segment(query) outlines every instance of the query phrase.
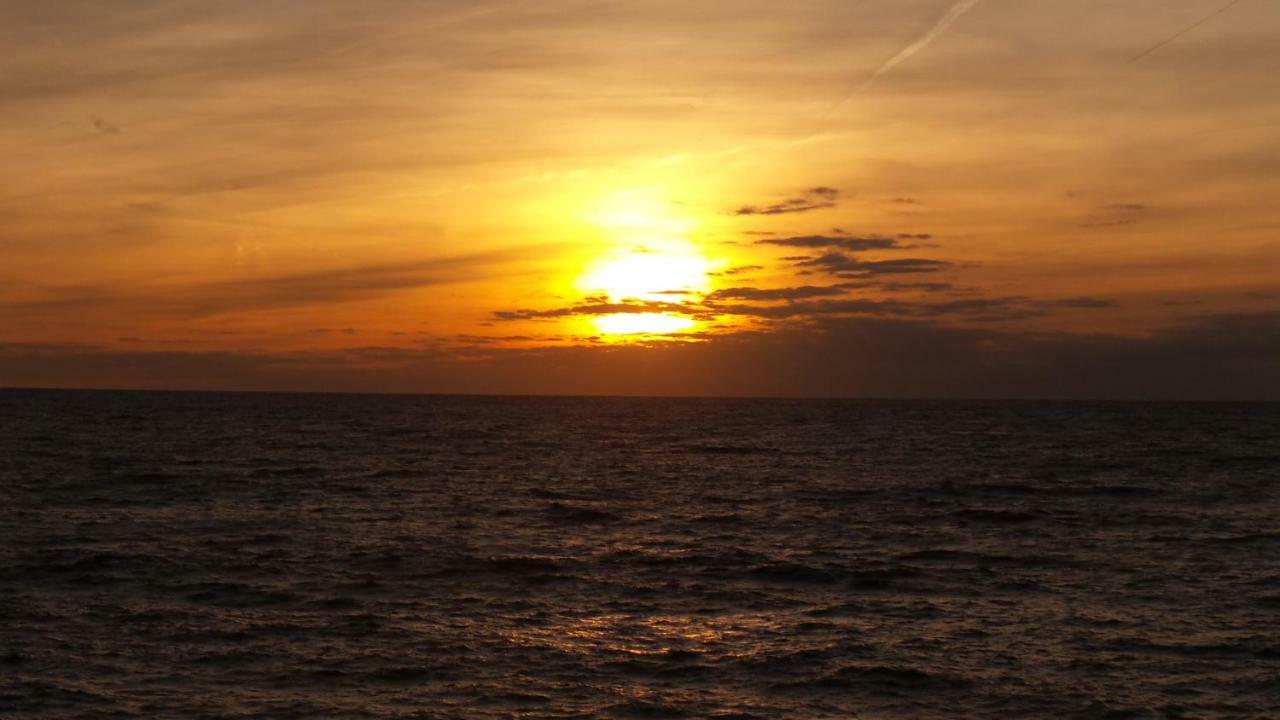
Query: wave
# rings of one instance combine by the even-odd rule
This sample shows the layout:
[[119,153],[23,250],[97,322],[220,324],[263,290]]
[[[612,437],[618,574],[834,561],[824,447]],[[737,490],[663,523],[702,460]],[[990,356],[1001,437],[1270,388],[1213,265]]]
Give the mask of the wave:
[[866,690],[878,694],[899,694],[909,692],[966,689],[972,687],[973,682],[965,678],[940,672],[930,672],[916,668],[876,665],[848,665],[814,678],[778,684],[778,688],[791,690],[806,689],[831,690]]
[[618,513],[587,506],[565,504],[560,502],[553,502],[544,507],[544,513],[554,522],[561,524],[601,524],[616,523],[622,521],[623,517]]

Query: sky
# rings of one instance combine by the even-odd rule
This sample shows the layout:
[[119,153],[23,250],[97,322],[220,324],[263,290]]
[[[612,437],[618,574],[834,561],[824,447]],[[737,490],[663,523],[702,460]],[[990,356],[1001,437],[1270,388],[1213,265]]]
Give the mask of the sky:
[[979,0],[495,1],[160,0],[0,2],[0,386],[411,392],[887,397],[1280,399],[1280,5],[1272,0]]

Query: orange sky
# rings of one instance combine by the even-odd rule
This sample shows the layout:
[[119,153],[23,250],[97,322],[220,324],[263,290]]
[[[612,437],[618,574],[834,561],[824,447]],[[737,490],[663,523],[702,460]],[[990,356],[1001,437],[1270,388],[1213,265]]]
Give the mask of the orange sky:
[[[1259,1],[1148,0],[1117,2],[954,0],[647,2],[30,2],[0,2],[0,159],[0,385],[441,391],[895,395],[1048,394],[1122,396],[1134,383],[1089,384],[1097,367],[1130,367],[1145,396],[1263,397],[1280,392],[1280,343],[1257,344],[1280,330],[1280,5]],[[919,357],[945,348],[959,371],[950,381]],[[1096,366],[1054,361],[1078,352]]]

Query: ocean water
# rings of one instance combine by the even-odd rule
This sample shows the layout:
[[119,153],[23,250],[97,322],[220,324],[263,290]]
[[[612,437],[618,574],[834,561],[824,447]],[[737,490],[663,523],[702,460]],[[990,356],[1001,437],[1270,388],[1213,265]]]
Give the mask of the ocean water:
[[1280,406],[1257,404],[1122,404],[522,398],[2,391],[0,415],[0,718],[1280,718]]

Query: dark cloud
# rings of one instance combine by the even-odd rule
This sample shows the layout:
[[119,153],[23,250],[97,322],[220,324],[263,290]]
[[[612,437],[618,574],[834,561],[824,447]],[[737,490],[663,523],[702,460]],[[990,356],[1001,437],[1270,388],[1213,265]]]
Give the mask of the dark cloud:
[[[729,268],[725,270],[716,272],[708,272],[707,275],[713,277],[730,276],[734,276],[747,274],[766,269],[761,265],[743,265]],[[680,290],[680,294],[687,294],[689,293]]]
[[589,346],[527,348],[415,349],[372,347],[308,353],[137,351],[79,345],[0,344],[0,385],[326,391],[865,397],[1280,400],[1280,313],[1202,316],[1140,337],[1017,332],[878,317],[831,317],[785,330],[721,335],[700,343],[657,343],[645,347]]
[[1113,308],[1118,305],[1115,300],[1102,298],[1082,297],[1077,297],[1046,301],[1041,301],[1049,306],[1071,308],[1092,309]]
[[929,292],[933,293],[952,292],[957,290],[955,285],[948,283],[930,283],[926,282],[916,283],[887,282],[877,284],[879,288],[888,292]]
[[525,309],[494,311],[493,318],[502,321],[532,320],[561,318],[573,316],[595,316],[619,314],[660,313],[702,314],[694,304],[654,301],[642,301],[633,300],[621,302],[586,302],[564,307],[541,310]]
[[110,310],[123,313],[168,315],[195,318],[234,313],[267,311],[284,308],[360,301],[408,289],[453,283],[481,276],[492,277],[496,266],[530,255],[531,251],[526,248],[446,257],[424,261],[364,266],[240,279],[173,287],[155,286],[120,288],[98,287],[74,287],[51,290],[44,298],[0,304],[0,320],[10,313],[15,317],[52,312]]
[[825,288],[791,288],[775,291],[753,291],[749,288],[738,289],[737,297],[727,296],[723,298],[753,301],[790,301],[781,305],[733,305],[713,304],[712,309],[721,314],[777,320],[786,319],[811,319],[829,316],[856,316],[971,320],[982,322],[1000,322],[1040,317],[1060,308],[1105,308],[1114,306],[1114,301],[1091,298],[1073,298],[1065,300],[1036,300],[1020,296],[976,298],[969,298],[939,302],[926,302],[891,299],[854,298],[822,299],[800,302],[809,298],[820,298],[843,292],[843,286],[832,286]]
[[762,289],[747,287],[724,288],[713,292],[705,297],[708,302],[727,300],[771,301],[786,300],[798,300],[811,298],[843,295],[847,292],[848,286],[844,284],[831,286],[805,286],[784,288]]
[[900,247],[897,239],[875,235],[861,237],[838,235],[831,236],[825,235],[808,235],[758,240],[754,244],[799,248],[809,248],[814,249],[831,248],[854,252],[872,250],[883,250],[896,249]]
[[835,207],[838,200],[839,191],[833,187],[819,186],[807,189],[802,196],[789,198],[779,202],[763,206],[751,205],[745,205],[738,208],[733,214],[740,216],[757,215],[776,215],[807,212]]
[[918,244],[903,244],[903,240],[917,243],[933,239],[933,235],[925,233],[900,233],[893,237],[881,235],[851,235],[837,228],[834,235],[807,235],[757,240],[753,244],[797,248],[838,250],[848,252],[857,252],[914,249],[927,246]]
[[[1003,322],[1041,317],[1062,309],[1094,309],[1115,307],[1115,302],[1109,299],[1082,297],[1059,299],[1034,299],[1022,296],[990,297],[971,297],[942,301],[913,299],[850,297],[850,291],[865,289],[885,289],[879,282],[853,282],[822,286],[808,285],[778,288],[732,287],[714,291],[701,298],[678,302],[643,301],[607,302],[589,302],[542,310],[525,309],[494,312],[493,317],[500,321],[545,320],[576,316],[588,317],[618,314],[660,313],[681,315],[705,321],[730,317],[778,320],[812,321],[816,318],[859,315],[876,317],[953,319],[981,322]],[[943,292],[951,288],[946,284],[920,284],[926,291]]]
[[938,272],[950,268],[953,264],[944,261],[920,258],[909,258],[873,261],[867,261],[839,252],[831,252],[820,256],[796,262],[795,267],[812,268],[833,276],[843,278],[865,278],[886,275],[926,273]]
[[792,213],[799,213],[835,207],[836,203],[827,201],[812,201],[802,198],[794,198],[775,204],[761,207],[755,206],[743,206],[737,209],[734,214],[739,216],[754,215],[776,215]]
[[919,306],[913,304],[895,300],[880,300],[860,298],[850,298],[834,300],[821,300],[810,302],[791,302],[780,305],[720,305],[715,308],[722,314],[773,320],[812,318],[830,315],[850,315],[911,317],[919,314]]
[[451,338],[456,341],[470,344],[491,345],[513,342],[560,342],[563,338],[552,336],[508,335],[492,335],[458,334]]

